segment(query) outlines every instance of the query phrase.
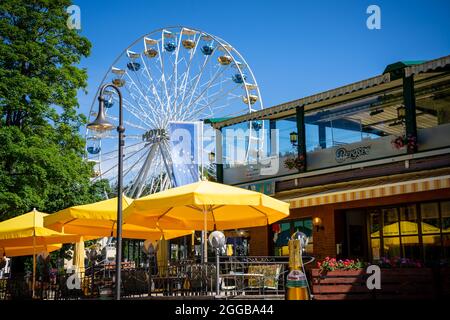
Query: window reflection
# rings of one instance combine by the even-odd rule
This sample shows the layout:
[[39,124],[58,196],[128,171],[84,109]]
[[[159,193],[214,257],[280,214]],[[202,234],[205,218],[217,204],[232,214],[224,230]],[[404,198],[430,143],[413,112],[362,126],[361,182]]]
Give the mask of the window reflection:
[[441,240],[440,235],[427,235],[422,237],[423,244],[425,261],[438,261],[440,258],[441,244]]
[[401,256],[400,247],[400,239],[397,237],[388,237],[384,238],[384,246],[383,250],[384,256],[390,258],[395,257],[399,257]]
[[[397,208],[389,208],[371,209],[368,213],[368,220],[369,226],[371,251],[373,260],[379,260],[385,258],[405,258],[415,260],[424,260],[426,264],[432,264],[446,262],[450,262],[450,201],[442,201],[440,202],[431,202],[401,206]],[[380,231],[380,225],[383,226]]]
[[446,233],[450,233],[450,201],[443,201],[445,202],[441,202],[441,206],[442,224],[442,232]]
[[402,256],[411,259],[417,260],[421,258],[420,255],[420,250],[419,237],[417,236],[407,236],[401,238],[402,248]]
[[274,256],[284,256],[289,255],[288,242],[292,234],[297,231],[303,232],[308,238],[308,244],[305,250],[306,253],[311,254],[313,253],[313,226],[311,217],[306,219],[300,219],[287,222],[272,224],[272,231],[273,237],[272,239],[274,243]]
[[400,218],[401,220],[400,225],[401,233],[402,235],[406,235],[417,234],[418,232],[417,215],[415,206],[408,206],[406,207],[401,207],[400,210]]
[[422,224],[422,233],[427,234],[433,233],[440,232],[439,214],[439,210],[438,203],[434,202],[432,203],[422,203],[421,206],[421,214],[423,223]]
[[371,237],[379,237],[380,235],[379,231],[380,229],[380,212],[378,211],[371,211],[370,213],[369,211],[370,227],[370,231]]
[[389,209],[384,209],[382,210],[383,216],[383,235],[386,236],[390,236],[399,235],[399,230],[398,215],[397,208],[387,208]]
[[439,94],[435,93],[434,95],[426,97],[422,97],[416,108],[416,118],[419,141],[421,141],[419,148],[419,150],[429,150],[449,145],[448,144],[448,140],[434,138],[437,136],[444,137],[448,137],[450,133],[450,101],[446,94]]
[[323,108],[317,111],[309,111],[305,113],[305,122],[307,151],[316,151],[322,149],[343,145],[372,140],[394,135],[399,136],[404,135],[404,122],[399,116],[397,110],[399,106],[395,105],[387,106],[372,106],[376,99],[372,98],[346,104]]
[[278,131],[279,139],[279,155],[282,157],[296,152],[296,148],[292,144],[290,140],[290,132],[296,132],[298,136],[297,127],[296,116],[278,120],[277,120],[275,125]]
[[380,245],[380,239],[371,239],[372,257],[373,260],[378,260],[381,258]]

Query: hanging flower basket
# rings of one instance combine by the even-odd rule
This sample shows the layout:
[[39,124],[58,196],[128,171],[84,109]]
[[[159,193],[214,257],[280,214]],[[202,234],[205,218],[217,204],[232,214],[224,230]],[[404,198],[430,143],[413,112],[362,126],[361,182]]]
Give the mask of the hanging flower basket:
[[417,140],[415,136],[409,135],[408,136],[404,135],[403,136],[399,136],[392,140],[391,142],[395,149],[401,149],[407,146],[407,150],[411,152],[415,151],[417,147]]
[[302,155],[295,157],[291,157],[287,158],[284,162],[284,166],[290,170],[294,169],[294,168],[300,171],[303,171],[305,168],[305,159],[303,155]]

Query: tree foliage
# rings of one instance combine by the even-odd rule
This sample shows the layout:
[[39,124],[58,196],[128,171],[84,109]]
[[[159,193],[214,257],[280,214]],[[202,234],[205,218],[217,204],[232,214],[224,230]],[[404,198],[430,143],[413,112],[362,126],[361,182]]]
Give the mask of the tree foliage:
[[95,185],[90,185],[90,178],[93,172],[92,165],[84,160],[84,141],[78,131],[86,122],[86,118],[78,112],[77,91],[86,87],[87,72],[77,66],[81,59],[89,55],[91,43],[77,31],[67,27],[66,22],[68,15],[65,10],[71,4],[71,0],[1,0],[0,5],[0,221],[28,211],[34,207],[45,212],[53,212],[69,206],[99,200],[108,183],[102,182]]

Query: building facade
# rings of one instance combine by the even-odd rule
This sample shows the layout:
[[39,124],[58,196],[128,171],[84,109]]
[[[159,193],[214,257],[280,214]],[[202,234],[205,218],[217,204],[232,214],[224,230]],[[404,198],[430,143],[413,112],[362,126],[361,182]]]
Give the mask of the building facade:
[[[212,122],[212,126],[221,132],[216,138],[217,177],[220,182],[263,192],[290,203],[291,209],[289,218],[270,226],[245,230],[249,255],[287,255],[287,241],[294,231],[302,231],[310,238],[307,251],[320,259],[327,256],[357,258],[367,261],[403,258],[432,264],[450,260],[450,55],[430,61],[400,62],[388,65],[381,75],[321,93],[241,116]],[[257,131],[258,141],[244,141],[244,161],[236,160],[230,149],[239,150],[239,140],[232,134],[240,129]]]

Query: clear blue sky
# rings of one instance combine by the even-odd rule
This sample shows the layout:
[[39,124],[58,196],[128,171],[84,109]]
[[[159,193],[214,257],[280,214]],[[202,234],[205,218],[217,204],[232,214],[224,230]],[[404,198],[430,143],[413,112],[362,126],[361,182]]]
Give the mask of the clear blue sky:
[[[264,103],[267,107],[381,74],[386,65],[401,60],[427,60],[450,54],[450,1],[446,0],[394,0],[358,0],[336,1],[235,0],[219,1],[195,0],[173,1],[151,0],[113,1],[73,0],[81,9],[82,34],[89,38],[93,45],[91,56],[83,60],[81,66],[87,68],[89,76],[88,94],[79,93],[80,111],[87,114],[97,88],[111,63],[133,41],[152,30],[170,26],[179,25],[200,29],[223,38],[241,52],[250,65],[260,86]],[[381,30],[369,30],[366,26],[366,9],[371,3],[381,7]]]

